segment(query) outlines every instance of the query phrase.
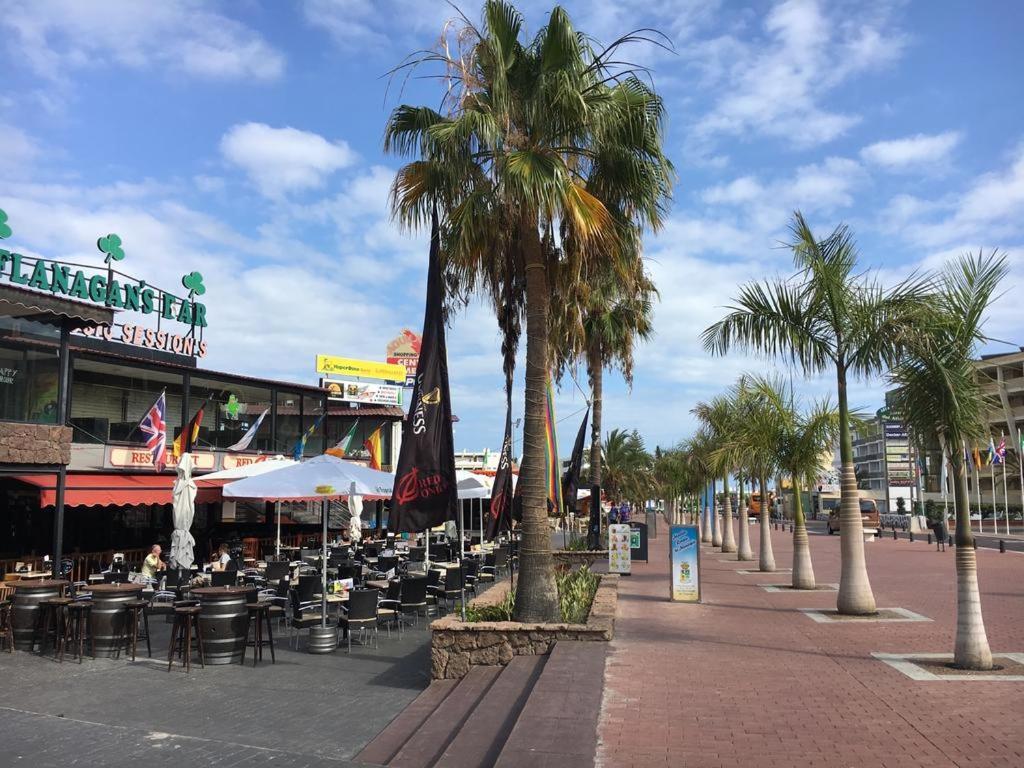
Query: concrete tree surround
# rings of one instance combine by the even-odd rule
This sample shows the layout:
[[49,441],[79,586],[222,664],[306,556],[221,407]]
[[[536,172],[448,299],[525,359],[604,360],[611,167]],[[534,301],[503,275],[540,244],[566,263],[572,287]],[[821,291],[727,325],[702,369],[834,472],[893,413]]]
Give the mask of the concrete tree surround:
[[[455,613],[431,623],[432,679],[459,679],[466,675],[472,666],[505,666],[516,655],[546,655],[557,640],[594,641],[609,641],[613,638],[619,576],[615,574],[602,574],[586,624],[497,622],[462,622]],[[510,586],[507,580],[496,584],[469,604],[479,607],[500,603],[507,594]]]

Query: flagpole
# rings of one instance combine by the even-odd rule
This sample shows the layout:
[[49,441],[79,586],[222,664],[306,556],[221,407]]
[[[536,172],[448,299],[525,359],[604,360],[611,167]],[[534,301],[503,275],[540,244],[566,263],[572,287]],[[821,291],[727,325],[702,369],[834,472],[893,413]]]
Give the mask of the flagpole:
[[994,457],[989,465],[990,469],[990,477],[992,490],[993,504],[993,534],[998,536],[998,525],[997,521],[998,517],[997,488],[994,477]]
[[[983,518],[980,485],[978,461],[976,459],[972,461],[974,472],[974,480],[978,505],[979,521],[979,533],[983,533]],[[974,456],[978,456],[976,452]]]
[[1024,434],[1018,427],[1018,440],[1017,449],[1020,486],[1020,491],[1022,507],[1022,519],[1024,519]]
[[280,501],[275,502],[276,521],[277,525],[276,530],[276,536],[275,557],[280,558],[281,536],[281,508]]
[[1000,446],[1001,452],[1000,461],[1002,466],[1002,470],[1004,491],[1004,509],[1006,518],[1006,533],[1008,537],[1010,533],[1008,491],[1007,487],[1006,466],[1005,436],[1001,429],[1001,441]]

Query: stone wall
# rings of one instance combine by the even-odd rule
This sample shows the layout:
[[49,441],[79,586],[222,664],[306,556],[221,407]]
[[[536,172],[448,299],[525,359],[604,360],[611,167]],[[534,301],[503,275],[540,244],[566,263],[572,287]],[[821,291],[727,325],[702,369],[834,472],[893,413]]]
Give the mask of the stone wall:
[[11,464],[70,464],[72,427],[63,426],[0,422],[0,463]]
[[552,553],[555,560],[556,564],[569,566],[575,568],[584,565],[592,565],[598,562],[607,562],[608,556],[608,550],[588,550],[580,551],[558,550]]
[[[609,641],[613,638],[619,575],[603,574],[592,604],[586,624],[497,622],[463,622],[454,614],[432,622],[432,678],[437,679],[457,679],[465,676],[473,665],[506,665],[516,655],[543,655],[549,653],[556,640]],[[470,605],[483,606],[501,602],[511,586],[505,581],[496,584],[475,600]]]

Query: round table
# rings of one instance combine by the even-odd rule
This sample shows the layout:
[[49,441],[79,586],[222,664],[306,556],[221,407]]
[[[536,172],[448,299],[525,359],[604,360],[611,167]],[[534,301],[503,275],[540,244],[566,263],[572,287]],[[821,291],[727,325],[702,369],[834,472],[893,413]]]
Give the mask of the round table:
[[19,650],[32,651],[34,643],[35,632],[39,617],[40,601],[63,596],[68,583],[62,580],[43,579],[9,582],[5,585],[14,588],[13,602],[11,613],[11,623],[13,631],[15,648]]
[[92,601],[92,607],[90,611],[90,630],[94,639],[96,657],[112,658],[116,655],[123,635],[127,634],[125,625],[128,617],[126,606],[128,602],[137,599],[144,588],[142,584],[125,583],[121,584],[94,584],[89,589]]
[[241,662],[249,631],[249,615],[246,603],[255,602],[258,591],[252,587],[227,586],[223,587],[202,587],[191,589],[190,595],[199,599],[201,607],[200,622],[204,658],[207,665],[227,664]]

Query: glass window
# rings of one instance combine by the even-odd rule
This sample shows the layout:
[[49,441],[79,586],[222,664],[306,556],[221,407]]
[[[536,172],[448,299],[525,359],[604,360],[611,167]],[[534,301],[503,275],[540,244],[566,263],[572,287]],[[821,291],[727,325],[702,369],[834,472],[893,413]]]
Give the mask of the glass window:
[[0,316],[0,336],[13,339],[21,338],[59,343],[60,337],[60,324],[56,321],[48,321],[32,320],[22,317]]
[[[190,406],[194,414],[205,401],[206,405],[197,444],[203,448],[224,449],[238,442],[264,411],[271,406],[271,389],[191,374],[190,383]],[[271,451],[271,421],[268,414],[248,448],[253,451]]]
[[275,450],[284,454],[290,456],[301,435],[301,412],[302,396],[297,393],[278,390],[277,395]]
[[138,424],[159,396],[162,390],[166,390],[165,420],[168,426],[168,445],[179,431],[182,421],[182,377],[180,373],[142,367],[137,363],[125,364],[110,362],[76,353],[73,359],[71,398],[71,422],[74,429],[73,441],[89,443],[122,442],[143,442],[137,431]]
[[31,349],[4,341],[0,346],[0,419],[36,423],[56,423],[59,371],[57,350],[47,350]]

